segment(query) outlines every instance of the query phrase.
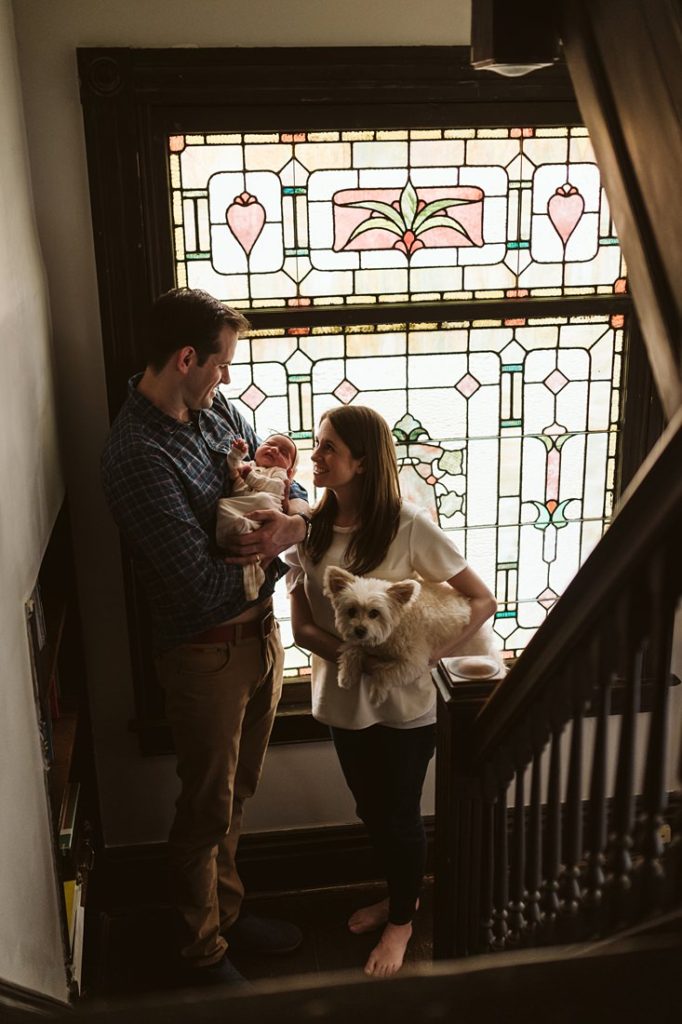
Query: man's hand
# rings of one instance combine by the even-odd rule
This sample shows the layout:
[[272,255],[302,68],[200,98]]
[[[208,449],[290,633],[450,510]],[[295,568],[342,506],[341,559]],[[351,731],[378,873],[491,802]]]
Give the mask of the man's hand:
[[248,564],[259,561],[264,568],[281,552],[303,540],[306,532],[306,525],[301,516],[295,514],[290,516],[276,510],[257,510],[248,514],[247,518],[261,524],[260,528],[251,533],[238,535],[230,538],[229,555],[225,560],[228,564]]

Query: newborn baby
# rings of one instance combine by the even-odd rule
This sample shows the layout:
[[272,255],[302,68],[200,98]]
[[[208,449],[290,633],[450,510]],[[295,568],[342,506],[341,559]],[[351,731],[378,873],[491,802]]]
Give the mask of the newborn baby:
[[[217,542],[222,547],[227,547],[230,535],[247,533],[259,529],[260,524],[246,517],[246,513],[259,509],[274,509],[281,512],[293,476],[298,454],[294,442],[285,435],[273,434],[256,449],[254,462],[244,462],[243,457],[249,450],[243,438],[235,438],[227,458],[229,478],[232,484],[230,496],[218,500],[216,531]],[[251,601],[255,600],[266,577],[259,563],[243,566],[244,588],[247,599]]]

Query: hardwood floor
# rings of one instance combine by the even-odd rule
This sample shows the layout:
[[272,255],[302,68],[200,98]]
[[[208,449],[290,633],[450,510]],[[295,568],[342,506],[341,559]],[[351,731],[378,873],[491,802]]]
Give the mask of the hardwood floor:
[[[377,940],[378,933],[356,936],[349,932],[345,923],[353,910],[383,898],[383,886],[364,885],[272,896],[255,897],[248,900],[248,908],[255,913],[286,919],[297,923],[305,935],[301,948],[289,955],[276,957],[236,955],[232,957],[235,966],[251,981],[345,969],[361,971],[367,957]],[[159,904],[100,913],[96,962],[89,965],[85,978],[83,998],[109,999],[178,988],[179,982],[174,968],[175,958],[175,917],[171,906]],[[432,888],[427,882],[416,920],[407,958],[410,963],[430,961],[432,956]]]

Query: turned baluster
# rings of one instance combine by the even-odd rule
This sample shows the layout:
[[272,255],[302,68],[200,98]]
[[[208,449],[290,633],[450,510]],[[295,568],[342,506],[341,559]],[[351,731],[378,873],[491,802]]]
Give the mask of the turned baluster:
[[544,881],[542,893],[543,927],[543,938],[550,943],[554,938],[560,906],[559,891],[559,876],[561,860],[561,805],[560,788],[561,742],[561,728],[557,727],[552,730],[547,799],[547,820],[544,855]]
[[587,830],[587,866],[585,876],[585,904],[589,914],[591,932],[598,929],[598,919],[602,901],[605,878],[604,870],[607,835],[606,794],[608,747],[608,728],[611,700],[611,674],[605,656],[611,641],[608,629],[606,636],[597,642],[598,650],[594,651],[592,663],[596,665],[598,687],[595,701],[597,713],[591,772],[589,806]]
[[516,768],[515,777],[515,800],[513,820],[513,833],[510,878],[510,891],[511,901],[509,907],[509,944],[519,944],[525,928],[525,921],[524,917],[525,905],[524,875],[525,869],[525,799],[524,786],[525,766]]
[[582,856],[582,776],[583,720],[584,708],[582,698],[577,698],[572,723],[565,814],[565,849],[564,868],[561,875],[561,885],[563,892],[562,911],[569,934],[574,939],[577,932],[576,921],[582,902],[582,890],[580,880]]
[[494,826],[495,804],[493,800],[485,800],[482,807],[481,822],[481,870],[480,935],[478,952],[489,952],[494,946],[493,918],[493,898],[494,892],[493,885],[494,863]]
[[639,644],[639,637],[634,631],[634,595],[630,594],[628,607],[621,609],[619,620],[620,646],[625,652],[624,703],[618,747],[617,769],[613,807],[613,827],[607,854],[609,917],[616,921],[626,915],[632,882],[632,856],[634,817],[634,768],[636,720],[640,705],[643,652]]
[[541,789],[541,774],[542,752],[537,750],[532,761],[531,786],[528,831],[526,870],[526,905],[525,916],[527,932],[533,936],[538,929],[542,920],[541,906],[542,852]]
[[669,578],[666,549],[662,548],[651,567],[652,610],[649,655],[647,663],[654,690],[653,705],[650,716],[643,796],[642,836],[641,849],[643,860],[641,866],[642,890],[640,912],[648,912],[660,905],[664,875],[662,858],[663,846],[660,831],[667,802],[665,783],[668,707],[668,694],[673,623],[675,606],[668,584]]
[[495,949],[505,949],[508,939],[508,844],[507,827],[507,783],[499,785],[494,809],[494,841],[495,845],[493,860],[494,871],[493,880],[494,903],[493,910],[493,945]]

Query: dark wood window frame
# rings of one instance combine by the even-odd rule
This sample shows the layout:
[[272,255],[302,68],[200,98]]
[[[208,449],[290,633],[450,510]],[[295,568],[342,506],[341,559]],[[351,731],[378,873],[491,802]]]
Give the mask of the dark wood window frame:
[[[566,68],[561,64],[515,80],[471,69],[467,47],[384,47],[380,48],[152,49],[78,49],[78,64],[85,128],[109,412],[112,421],[125,398],[128,377],[142,366],[139,329],[152,299],[175,284],[166,152],[167,135],[191,132],[259,131],[373,128],[582,124]],[[512,305],[517,317],[532,305],[532,316],[575,313],[626,312],[630,324],[618,493],[631,476],[661,428],[660,411],[628,294],[587,298],[457,302],[457,319],[500,315]],[[149,617],[132,569],[130,556],[123,545],[122,556],[136,704],[132,727],[138,731],[143,754],[170,753],[173,745],[163,715],[163,695],[155,676],[149,643]],[[371,322],[397,312],[414,319],[414,306],[382,305],[382,309],[364,306],[253,311],[248,314],[256,328],[279,326],[289,318],[299,324]],[[309,716],[308,683],[288,684],[273,733],[273,743],[325,739],[328,732]],[[453,303],[418,303],[420,314],[432,321],[452,318]]]

